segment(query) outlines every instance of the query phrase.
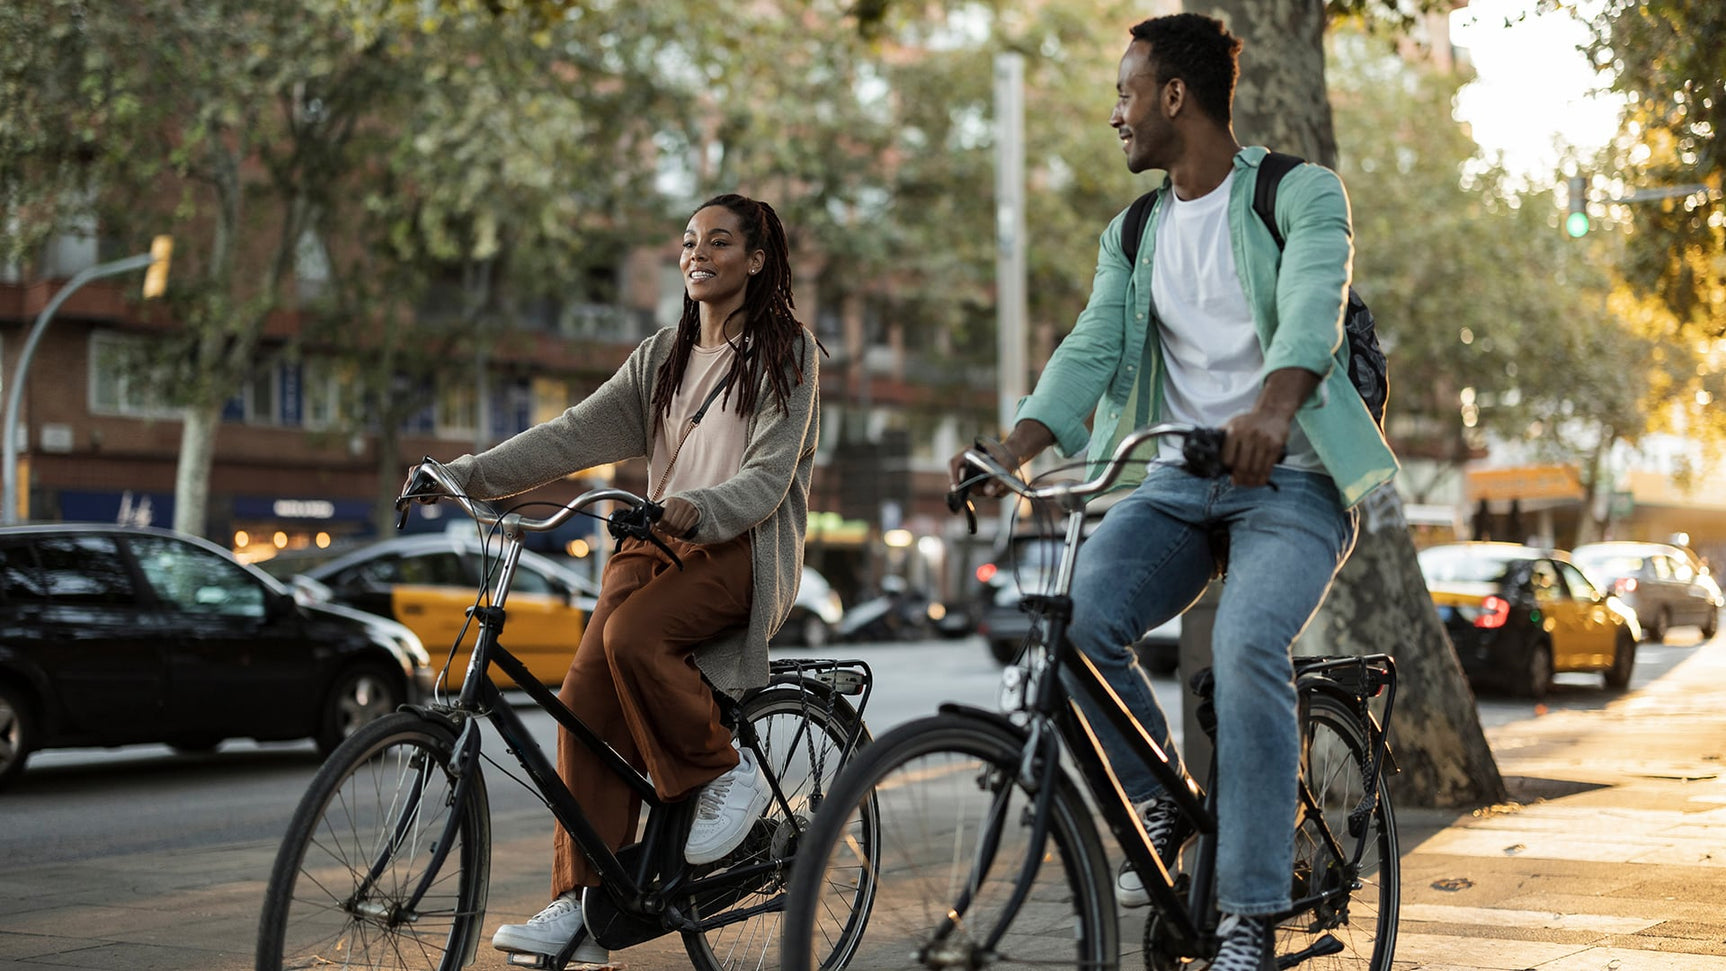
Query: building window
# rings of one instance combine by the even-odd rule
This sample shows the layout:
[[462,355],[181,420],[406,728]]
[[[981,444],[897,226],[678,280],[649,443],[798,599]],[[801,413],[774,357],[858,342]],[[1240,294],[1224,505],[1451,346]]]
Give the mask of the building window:
[[435,435],[444,438],[473,438],[479,425],[477,396],[472,384],[465,381],[461,383],[442,383],[439,389],[435,417],[436,424]]
[[170,406],[159,389],[167,385],[165,368],[149,362],[145,340],[115,334],[98,332],[91,336],[89,360],[89,406],[93,414],[147,417],[172,417],[179,415],[179,409]]

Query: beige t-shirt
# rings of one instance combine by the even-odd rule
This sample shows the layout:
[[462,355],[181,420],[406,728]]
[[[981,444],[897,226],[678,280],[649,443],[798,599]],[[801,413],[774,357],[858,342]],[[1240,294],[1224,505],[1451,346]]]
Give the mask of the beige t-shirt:
[[728,342],[711,348],[693,347],[679,391],[672,400],[669,412],[657,425],[649,468],[650,496],[658,498],[695,489],[711,487],[730,480],[740,469],[747,439],[747,417],[734,412],[738,395],[735,386],[720,394],[708,408],[699,425],[691,428],[689,421],[729,371],[736,352]]

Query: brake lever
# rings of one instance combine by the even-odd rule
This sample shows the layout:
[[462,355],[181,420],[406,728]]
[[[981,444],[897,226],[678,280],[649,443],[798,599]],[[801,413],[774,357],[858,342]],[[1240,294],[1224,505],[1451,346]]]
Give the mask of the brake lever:
[[684,569],[683,560],[656,534],[652,524],[663,516],[664,506],[646,499],[641,507],[625,510],[619,510],[608,516],[609,531],[614,538],[620,540],[626,537],[633,537],[650,543],[665,553],[680,571]]
[[420,466],[416,466],[401,494],[394,503],[397,514],[395,527],[398,531],[405,528],[411,509],[411,504],[416,501],[428,504],[435,504],[443,494],[435,479]]
[[946,493],[946,503],[951,513],[965,512],[969,535],[975,535],[979,529],[974,504],[970,497],[970,490],[974,482],[967,480]]

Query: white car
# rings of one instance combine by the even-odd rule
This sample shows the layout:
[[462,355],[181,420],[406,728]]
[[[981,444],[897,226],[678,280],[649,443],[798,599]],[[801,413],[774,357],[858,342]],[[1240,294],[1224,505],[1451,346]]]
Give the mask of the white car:
[[823,648],[832,639],[833,631],[842,619],[844,612],[840,597],[820,573],[804,565],[799,590],[789,617],[772,642],[774,646],[798,645],[813,648]]

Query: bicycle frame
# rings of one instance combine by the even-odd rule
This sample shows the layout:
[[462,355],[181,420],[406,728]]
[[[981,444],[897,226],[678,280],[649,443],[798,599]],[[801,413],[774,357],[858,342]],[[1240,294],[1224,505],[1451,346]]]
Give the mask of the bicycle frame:
[[[1020,709],[1030,717],[1019,781],[1038,798],[1029,847],[1013,892],[982,947],[992,952],[1015,919],[1036,875],[1047,836],[1046,812],[1060,763],[1056,737],[1067,745],[1116,841],[1139,876],[1176,949],[1197,957],[1211,917],[1217,823],[1214,789],[1202,789],[1143,728],[1092,663],[1066,636],[1072,615],[1071,585],[1085,519],[1085,501],[1110,487],[1134,451],[1145,442],[1164,435],[1190,433],[1191,425],[1161,424],[1139,430],[1123,440],[1101,474],[1088,482],[1033,488],[1021,482],[982,450],[967,451],[967,460],[1025,499],[1055,504],[1065,515],[1064,538],[1055,573],[1046,592],[1025,596],[1023,605],[1044,619],[1043,644],[1046,656],[1022,659],[1035,697]],[[1185,894],[1158,855],[1104,752],[1095,730],[1071,694],[1081,694],[1127,742],[1135,759],[1149,770],[1197,831],[1201,846]],[[1388,721],[1395,690],[1394,661],[1382,654],[1359,658],[1330,659],[1299,665],[1297,699],[1322,681],[1335,685],[1336,694],[1360,701],[1357,713],[1368,732],[1373,755],[1365,773],[1372,786],[1388,753],[1380,723],[1360,699],[1388,686],[1384,717]],[[1335,860],[1358,866],[1360,847],[1351,859],[1324,821],[1322,811],[1303,777],[1297,794],[1301,808],[1317,820],[1325,850]],[[979,886],[993,864],[1001,830],[1001,811],[991,812],[969,886]],[[1275,920],[1312,910],[1346,889],[1305,895]],[[1376,803],[1377,789],[1370,789],[1350,815],[1350,829],[1362,826]],[[971,903],[969,891],[961,895],[936,941],[955,928]],[[1330,678],[1330,672],[1353,669],[1356,690]],[[948,705],[941,710],[999,717],[967,706]],[[1216,768],[1214,748],[1207,778],[1214,784]],[[1071,687],[1061,686],[1063,673]]]
[[[682,844],[667,835],[694,810],[692,799],[670,804],[659,798],[651,781],[614,750],[500,643],[506,620],[506,604],[526,531],[551,529],[587,507],[604,501],[639,503],[634,493],[612,489],[591,490],[544,519],[528,519],[513,511],[496,517],[460,494],[439,466],[422,466],[477,522],[495,524],[504,542],[487,603],[471,609],[479,631],[457,699],[446,709],[420,709],[459,726],[456,767],[477,766],[478,741],[474,715],[489,720],[556,818],[598,870],[607,893],[619,906],[618,917],[632,925],[625,931],[646,940],[668,930],[693,931],[700,929],[694,916],[680,911],[669,899],[675,893],[716,893],[744,884],[772,869],[772,863],[729,869],[715,876],[695,876],[683,859]],[[634,873],[594,828],[546,754],[489,675],[494,665],[622,780],[648,808],[648,821]],[[872,682],[866,661],[787,661],[800,685],[806,676],[827,685],[833,694],[861,694],[856,710],[857,726],[838,756],[843,761],[857,746]],[[453,813],[446,822],[425,881],[400,911],[412,913],[446,856],[460,818]],[[724,719],[737,724],[739,740],[761,761],[764,755],[753,727],[737,716],[742,704],[716,691]],[[789,817],[794,815],[777,777],[766,774],[773,797]],[[410,805],[398,825],[397,842],[418,810]],[[750,919],[764,908],[726,915],[726,924]],[[385,847],[373,867],[372,880],[395,847]],[[457,799],[465,789],[468,775],[457,779]],[[846,669],[861,670],[861,677],[843,678]],[[653,884],[656,873],[670,878]]]

